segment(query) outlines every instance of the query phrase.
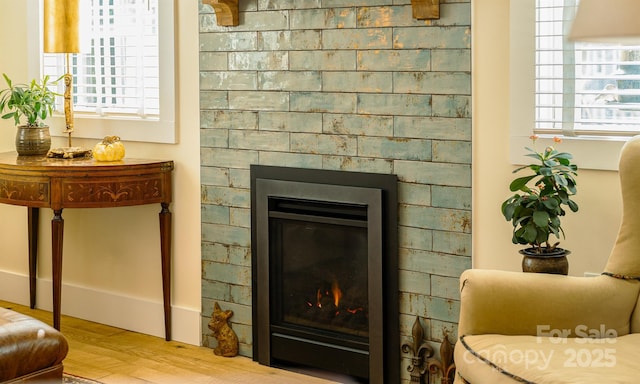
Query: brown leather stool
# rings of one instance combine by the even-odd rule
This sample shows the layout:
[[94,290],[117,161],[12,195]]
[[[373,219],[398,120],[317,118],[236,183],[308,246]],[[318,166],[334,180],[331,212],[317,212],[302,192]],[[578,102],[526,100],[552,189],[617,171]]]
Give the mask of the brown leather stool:
[[0,308],[0,383],[29,382],[48,383],[61,382],[63,370],[62,362],[68,351],[68,343],[60,332],[46,324],[30,317],[4,308]]

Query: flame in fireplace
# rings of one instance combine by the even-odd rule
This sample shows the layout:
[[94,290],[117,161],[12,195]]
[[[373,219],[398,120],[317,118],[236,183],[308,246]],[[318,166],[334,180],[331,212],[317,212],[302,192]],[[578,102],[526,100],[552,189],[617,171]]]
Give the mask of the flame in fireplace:
[[[345,296],[339,285],[338,280],[333,280],[330,289],[317,288],[315,294],[315,302],[307,301],[306,304],[309,308],[330,309],[328,310],[335,309],[335,315],[337,316],[341,313],[340,306],[341,299]],[[360,306],[355,306],[353,307],[341,308],[345,311],[353,315],[366,310]],[[333,307],[327,306],[327,304],[333,302],[334,306]]]
[[339,303],[341,298],[342,298],[343,294],[338,284],[337,280],[333,280],[332,287],[331,289],[333,296],[335,308],[339,307]]

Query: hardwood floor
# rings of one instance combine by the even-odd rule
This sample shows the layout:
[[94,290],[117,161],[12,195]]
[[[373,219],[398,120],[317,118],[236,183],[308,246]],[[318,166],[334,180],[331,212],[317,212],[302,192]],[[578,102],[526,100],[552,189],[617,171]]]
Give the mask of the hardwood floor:
[[[234,384],[238,383],[281,384],[325,384],[337,382],[260,365],[248,358],[238,356],[231,358],[216,357],[211,349],[194,346],[174,341],[168,342],[161,338],[145,335],[62,315],[61,330],[67,339],[70,346],[67,358],[63,361],[67,373],[100,381],[106,384],[116,383],[195,384]],[[1,306],[33,317],[51,325],[52,313],[45,311],[33,310],[26,306],[0,301]]]

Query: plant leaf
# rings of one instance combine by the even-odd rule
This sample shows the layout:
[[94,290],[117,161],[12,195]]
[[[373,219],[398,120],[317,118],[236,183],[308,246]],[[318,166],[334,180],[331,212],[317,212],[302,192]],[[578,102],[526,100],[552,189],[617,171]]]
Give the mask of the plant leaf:
[[529,181],[536,177],[538,175],[531,175],[529,176],[521,177],[516,179],[512,181],[509,187],[512,192],[518,191],[518,190],[526,192],[529,192],[530,190],[526,185]]
[[534,222],[536,226],[543,228],[547,228],[548,226],[550,216],[549,215],[546,211],[535,211],[533,214],[533,222]]
[[572,212],[577,212],[579,208],[577,203],[576,203],[572,200],[568,200],[568,202],[567,203]]

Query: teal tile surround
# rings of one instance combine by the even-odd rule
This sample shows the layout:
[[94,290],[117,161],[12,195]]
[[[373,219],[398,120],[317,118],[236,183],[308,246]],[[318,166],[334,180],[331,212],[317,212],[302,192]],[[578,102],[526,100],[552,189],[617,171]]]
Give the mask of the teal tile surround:
[[[457,280],[461,272],[471,266],[471,0],[441,0],[441,19],[432,21],[412,20],[410,0],[240,0],[240,26],[218,27],[212,7],[200,4],[200,117],[203,340],[204,346],[216,346],[207,327],[214,301],[235,312],[230,321],[240,340],[240,354],[252,356],[249,166],[255,164],[397,174],[399,179],[400,343],[409,342],[414,318],[419,315],[429,341],[437,351],[445,328],[456,338],[459,303]],[[408,355],[401,355],[401,383],[408,383]]]

